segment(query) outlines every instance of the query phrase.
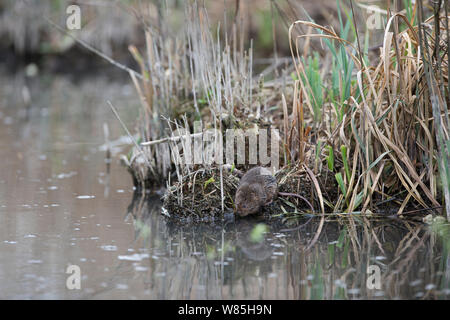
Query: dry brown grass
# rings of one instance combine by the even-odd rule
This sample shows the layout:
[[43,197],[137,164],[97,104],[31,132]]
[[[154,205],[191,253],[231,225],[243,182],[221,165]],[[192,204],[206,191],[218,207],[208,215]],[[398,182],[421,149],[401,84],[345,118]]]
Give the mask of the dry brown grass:
[[[206,11],[195,4],[186,7],[186,32],[175,38],[158,36],[151,28],[146,31],[147,51],[145,59],[134,47],[129,48],[141,68],[142,80],[131,74],[143,106],[143,112],[140,130],[143,140],[159,142],[148,144],[144,149],[155,173],[141,164],[132,170],[139,172],[142,181],[152,181],[157,177],[168,177],[169,172],[176,172],[176,181],[187,184],[194,169],[193,165],[172,166],[165,156],[170,153],[173,161],[186,151],[165,138],[176,135],[174,130],[181,129],[190,135],[194,120],[201,120],[203,128],[215,128],[222,132],[228,128],[260,127],[267,123],[280,129],[282,133],[283,166],[300,169],[307,173],[319,198],[320,212],[375,212],[387,205],[396,207],[399,215],[412,208],[432,208],[450,213],[450,153],[448,109],[448,15],[441,0],[435,8],[422,8],[418,1],[407,10],[400,12],[389,11],[382,45],[377,59],[369,59],[365,37],[357,31],[356,23],[351,19],[355,14],[351,1],[351,14],[339,32],[311,21],[296,20],[289,29],[289,41],[296,78],[291,88],[286,80],[288,65],[280,80],[266,83],[252,74],[252,50],[245,51],[236,26],[232,27],[233,33],[225,42],[214,38],[211,32]],[[335,200],[323,196],[323,190],[315,180],[325,169],[334,173],[339,193]],[[312,44],[312,38],[327,44],[329,53],[311,60],[306,56]],[[222,204],[224,210],[224,186],[222,170],[219,166]],[[307,34],[299,34],[299,30],[307,30]]]
[[[310,125],[318,127],[314,133],[321,144],[322,149],[316,150],[324,159],[327,155],[325,146],[332,146],[334,156],[341,166],[336,172],[341,174],[343,186],[334,210],[352,212],[361,207],[363,212],[379,201],[383,201],[403,191],[403,195],[394,198],[399,206],[398,215],[402,213],[410,202],[425,207],[440,207],[449,192],[448,170],[448,128],[448,108],[446,99],[448,84],[448,21],[442,8],[435,15],[423,21],[423,25],[428,37],[421,42],[417,20],[409,21],[405,15],[400,13],[392,14],[388,21],[378,63],[370,65],[358,45],[340,37],[333,29],[324,27],[308,21],[296,21],[289,31],[291,36],[293,26],[299,24],[311,27],[319,33],[301,35],[297,37],[316,37],[329,39],[345,48],[348,59],[352,60],[357,69],[356,80],[351,86],[351,95],[338,107],[346,107],[341,121],[333,103],[326,103],[322,106],[320,122],[309,119]],[[291,49],[298,77],[295,88],[304,94],[306,107],[314,114],[314,100],[316,96],[310,94],[314,85],[308,82],[307,67],[302,61],[297,39],[290,36]],[[301,95],[294,94],[294,106],[302,105]],[[349,156],[346,162],[342,153],[343,146]],[[417,2],[413,9],[415,14],[419,10]],[[400,22],[406,29],[399,31]],[[332,86],[325,76],[326,86]],[[305,161],[300,156],[296,161]],[[344,170],[346,164],[351,171]],[[438,101],[435,106],[432,101]]]

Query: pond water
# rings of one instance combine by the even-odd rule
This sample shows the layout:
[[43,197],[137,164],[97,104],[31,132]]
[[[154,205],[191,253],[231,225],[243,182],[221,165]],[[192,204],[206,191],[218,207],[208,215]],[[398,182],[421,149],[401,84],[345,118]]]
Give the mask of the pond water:
[[[111,81],[100,76],[75,80],[62,76],[41,75],[26,78],[19,72],[14,75],[0,75],[0,297],[6,299],[230,299],[448,299],[450,295],[449,227],[445,223],[429,225],[397,220],[371,221],[356,218],[325,222],[319,238],[314,241],[319,221],[312,220],[303,227],[293,231],[279,224],[269,224],[263,234],[262,220],[248,219],[228,221],[211,225],[181,226],[166,220],[161,214],[160,194],[139,195],[134,193],[131,177],[119,162],[119,153],[128,153],[129,141],[105,101],[111,101],[128,127],[133,129],[139,113],[139,104],[134,89],[127,80]],[[66,272],[69,265],[78,265],[81,273],[81,289],[68,290],[66,283],[69,276]],[[110,165],[105,159],[104,123],[108,126],[113,156]]]

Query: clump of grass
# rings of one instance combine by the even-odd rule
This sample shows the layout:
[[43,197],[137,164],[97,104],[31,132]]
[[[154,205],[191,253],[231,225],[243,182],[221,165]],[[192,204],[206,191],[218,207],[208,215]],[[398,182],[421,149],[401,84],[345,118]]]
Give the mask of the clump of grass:
[[[222,171],[218,167],[208,168],[200,168],[184,175],[182,180],[170,183],[164,197],[164,207],[167,211],[169,217],[177,221],[198,222],[212,221],[223,218],[223,212],[234,212],[234,197],[240,180],[239,176],[243,173],[225,166]],[[276,176],[279,192],[296,193],[308,201],[300,200],[296,197],[290,196],[280,196],[269,206],[265,207],[262,213],[268,218],[278,218],[284,215],[281,220],[288,225],[294,223],[296,219],[307,214],[313,214],[317,211],[321,211],[320,200],[315,190],[315,186],[305,169],[295,167],[291,168],[287,167],[277,172]],[[336,197],[336,187],[331,174],[324,172],[316,176],[317,182],[323,192],[322,198],[325,202],[327,212],[332,212],[333,201]],[[223,198],[224,210],[219,206]],[[312,204],[313,210],[309,205]]]
[[227,171],[222,172],[217,169],[213,170],[199,169],[183,177],[183,180],[176,182],[169,186],[164,198],[164,208],[168,210],[170,217],[175,217],[176,220],[185,219],[190,222],[212,221],[223,218],[223,212],[219,204],[223,201],[225,210],[233,210],[234,204],[234,194],[240,179]]
[[[193,131],[194,122],[198,121],[202,130],[210,128],[223,132],[228,128],[239,128],[252,126],[266,119],[270,112],[268,104],[277,100],[276,90],[272,87],[266,87],[262,78],[254,79],[253,74],[253,57],[252,48],[244,50],[238,23],[233,23],[231,35],[227,35],[225,41],[221,41],[218,29],[216,39],[211,31],[206,10],[194,2],[185,6],[185,24],[182,31],[173,36],[160,34],[150,26],[145,27],[147,54],[141,54],[136,47],[131,46],[130,50],[141,69],[142,78],[130,73],[134,84],[142,102],[142,114],[139,126],[139,133],[146,156],[151,164],[151,168],[147,168],[145,161],[131,162],[136,158],[130,158],[129,166],[134,173],[138,184],[148,187],[165,180],[171,172],[176,172],[176,181],[181,181],[192,172],[194,166],[190,164],[182,165],[177,161],[180,153],[186,155],[187,151],[181,140],[182,148],[178,150],[173,142],[164,139],[179,135],[180,130],[188,135]],[[141,153],[135,150],[133,154]]]
[[[192,176],[198,174],[199,166],[182,164],[176,160],[189,152],[182,143],[176,149],[174,142],[180,129],[190,138],[194,120],[200,121],[202,129],[213,128],[223,132],[227,128],[242,128],[267,124],[277,127],[282,133],[282,165],[291,175],[306,174],[320,212],[349,213],[355,212],[368,213],[378,211],[388,204],[395,207],[399,215],[408,212],[406,208],[443,208],[444,203],[449,214],[450,199],[448,93],[448,15],[442,1],[438,1],[432,11],[422,7],[421,2],[406,2],[404,13],[387,11],[387,23],[379,56],[375,60],[369,57],[368,32],[364,37],[357,28],[353,3],[345,10],[337,0],[339,32],[309,20],[296,20],[289,29],[289,42],[295,70],[293,87],[281,86],[275,82],[268,86],[262,77],[253,77],[252,49],[246,52],[238,35],[237,25],[232,26],[233,34],[222,41],[210,32],[206,11],[195,3],[185,6],[186,30],[179,38],[161,37],[150,28],[146,30],[147,48],[146,58],[133,47],[131,51],[141,67],[142,79],[132,76],[143,105],[143,112],[140,130],[145,151],[156,176],[149,176],[150,169],[144,168],[140,179],[146,181],[175,172],[174,179],[169,179],[169,194],[182,209],[184,200],[193,196]],[[217,198],[207,205],[215,209],[221,202],[221,211],[232,208],[233,183],[229,184],[221,166],[205,165],[208,174],[201,182],[204,188],[213,171],[216,175],[206,186],[218,188]],[[328,50],[327,55],[309,54],[312,43],[309,39],[320,39]],[[305,29],[307,33],[294,36],[294,32]],[[326,187],[320,182],[320,177],[326,177]],[[423,18],[426,12],[432,12],[430,18]],[[172,159],[161,158],[169,153]],[[301,48],[298,42],[306,39]]]
[[[315,128],[312,134],[320,143],[315,143],[316,153],[322,161],[315,171],[320,171],[320,166],[325,166],[334,171],[339,187],[340,196],[335,205],[335,211],[353,212],[358,208],[364,211],[390,199],[397,206],[400,216],[408,205],[441,207],[444,202],[449,213],[449,172],[448,71],[448,20],[442,0],[435,5],[433,15],[427,19],[423,18],[423,7],[419,1],[407,8],[408,16],[402,13],[390,13],[379,58],[372,66],[369,62],[367,49],[361,49],[360,36],[352,24],[352,20],[348,19],[345,25],[341,22],[341,34],[337,33],[334,29],[321,26],[311,21],[296,21],[290,28],[291,51],[297,74],[296,90],[303,92],[304,102],[300,100],[300,95],[294,95],[294,105],[304,103],[312,116],[304,122]],[[317,57],[305,59],[301,56],[297,42],[297,38],[321,38],[331,52],[323,60],[331,61],[331,72],[321,75],[318,71]],[[307,26],[317,31],[293,38],[292,31],[295,25]],[[311,151],[308,161],[312,162],[316,159]],[[305,161],[297,157],[292,161]],[[349,30],[354,30],[352,39]]]

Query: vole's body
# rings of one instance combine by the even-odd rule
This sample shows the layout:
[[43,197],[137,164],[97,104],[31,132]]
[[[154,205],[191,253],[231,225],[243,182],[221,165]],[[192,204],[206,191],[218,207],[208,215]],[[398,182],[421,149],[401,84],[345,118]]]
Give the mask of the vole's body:
[[276,198],[278,193],[277,188],[277,182],[275,178],[268,169],[261,167],[256,167],[251,169],[246,173],[242,177],[236,193],[235,201],[237,213],[241,216],[246,216],[250,214],[254,214],[260,212],[263,206],[270,204]]
[[297,194],[280,192],[278,191],[276,178],[271,173],[268,169],[261,167],[254,167],[242,176],[241,180],[236,192],[235,200],[236,212],[242,217],[252,214],[260,213],[263,207],[269,204],[279,196],[295,197],[303,200],[308,204],[312,211],[314,211],[314,209],[308,200],[302,196]]

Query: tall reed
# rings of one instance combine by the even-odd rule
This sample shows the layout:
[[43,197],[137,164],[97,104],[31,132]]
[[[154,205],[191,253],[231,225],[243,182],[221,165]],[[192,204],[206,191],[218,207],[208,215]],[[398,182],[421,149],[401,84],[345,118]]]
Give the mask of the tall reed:
[[[305,106],[314,116],[309,120],[312,126],[317,128],[314,133],[317,137],[316,152],[335,174],[342,193],[333,210],[351,212],[360,207],[363,211],[382,202],[390,201],[399,205],[400,216],[407,205],[412,201],[424,207],[440,207],[443,202],[449,215],[449,174],[448,69],[448,16],[446,12],[446,3],[439,1],[435,4],[432,16],[425,19],[422,1],[408,2],[405,12],[389,12],[379,59],[372,66],[369,61],[366,37],[362,46],[359,32],[353,23],[355,11],[347,12],[348,21],[343,25],[340,12],[341,30],[338,34],[333,28],[321,26],[311,21],[295,21],[289,29],[289,41],[299,83],[299,90],[303,92]],[[319,38],[328,46],[329,54],[321,60],[331,59],[331,71],[322,75],[318,74],[318,57],[306,59],[302,57],[298,42],[302,38]],[[296,25],[308,26],[313,32],[293,37],[293,30]]]

